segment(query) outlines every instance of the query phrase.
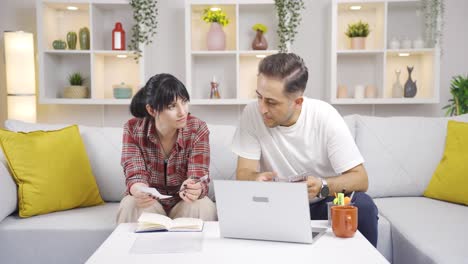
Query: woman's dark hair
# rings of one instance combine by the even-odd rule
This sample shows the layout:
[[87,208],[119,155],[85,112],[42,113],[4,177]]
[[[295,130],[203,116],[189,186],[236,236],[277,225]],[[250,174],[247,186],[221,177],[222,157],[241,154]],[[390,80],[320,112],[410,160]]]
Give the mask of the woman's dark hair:
[[268,77],[276,78],[284,82],[285,86],[284,91],[285,95],[299,93],[297,92],[303,93],[306,87],[308,79],[308,70],[302,58],[297,55],[293,53],[278,53],[265,57],[260,63],[258,69],[259,74],[262,74]]
[[155,111],[160,112],[164,110],[176,100],[180,98],[184,101],[190,101],[189,95],[184,84],[171,74],[162,73],[155,75],[148,80],[144,87],[143,87],[133,96],[130,106],[130,111],[132,116],[142,118],[150,115],[145,108],[148,103]]

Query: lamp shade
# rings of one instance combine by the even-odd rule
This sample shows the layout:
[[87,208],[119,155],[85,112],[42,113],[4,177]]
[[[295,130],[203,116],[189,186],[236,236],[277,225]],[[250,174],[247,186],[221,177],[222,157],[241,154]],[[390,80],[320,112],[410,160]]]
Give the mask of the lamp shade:
[[5,50],[6,76],[7,86],[7,94],[24,95],[28,95],[35,94],[35,88],[36,84],[35,75],[34,47],[33,34],[21,31],[14,32],[4,32]]
[[32,122],[36,122],[36,99],[35,95],[36,91],[35,64],[34,45],[33,34],[21,31],[4,32],[5,62],[7,95],[8,115],[8,119],[15,119]]
[[11,96],[7,96],[8,114],[8,118],[22,121],[36,123],[36,98],[34,95],[24,96],[13,96],[9,95]]

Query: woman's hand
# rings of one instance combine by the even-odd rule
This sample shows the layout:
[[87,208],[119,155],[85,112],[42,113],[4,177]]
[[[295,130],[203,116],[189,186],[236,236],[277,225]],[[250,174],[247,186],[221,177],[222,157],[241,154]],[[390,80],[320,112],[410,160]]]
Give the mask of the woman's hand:
[[151,194],[145,193],[139,190],[138,186],[147,187],[147,185],[142,183],[137,183],[133,184],[130,191],[133,197],[135,198],[136,202],[138,208],[146,208],[152,206],[156,203],[157,199],[157,198],[152,196]]
[[188,202],[192,202],[198,199],[200,196],[202,192],[202,187],[200,182],[196,182],[196,180],[192,179],[188,179],[183,182],[183,183],[179,192],[179,196],[185,201]]

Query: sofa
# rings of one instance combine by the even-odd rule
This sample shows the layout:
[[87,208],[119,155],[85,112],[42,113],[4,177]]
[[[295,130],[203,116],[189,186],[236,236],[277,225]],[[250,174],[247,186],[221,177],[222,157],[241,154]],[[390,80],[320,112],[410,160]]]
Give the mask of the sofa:
[[[448,118],[402,117],[376,117],[351,115],[344,118],[364,158],[369,177],[369,185],[368,194],[372,196],[379,209],[379,229],[378,250],[392,263],[466,263],[468,259],[468,252],[464,243],[468,234],[468,208],[462,205],[426,198],[422,196],[443,153]],[[98,206],[74,209],[26,218],[19,218],[17,211],[17,191],[4,157],[0,150],[0,244],[0,263],[84,263],[116,227],[115,218],[119,203],[125,190],[124,176],[120,164],[122,128],[79,126],[80,131],[101,196],[106,203]],[[210,173],[213,179],[235,179],[236,157],[228,148],[236,126],[213,125],[209,124],[211,152]],[[54,130],[67,125],[33,124],[8,119],[4,124],[8,130],[15,131]],[[468,122],[468,114],[450,119]],[[214,199],[214,193],[211,185],[209,196]]]

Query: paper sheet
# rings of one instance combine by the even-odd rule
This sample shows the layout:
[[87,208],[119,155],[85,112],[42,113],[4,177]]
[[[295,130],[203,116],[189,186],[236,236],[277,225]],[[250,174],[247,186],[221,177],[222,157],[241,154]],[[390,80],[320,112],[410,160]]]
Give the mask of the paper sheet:
[[168,195],[163,195],[156,190],[158,189],[147,187],[139,186],[138,189],[143,192],[146,193],[150,194],[158,198],[159,199],[165,199],[173,197]]

